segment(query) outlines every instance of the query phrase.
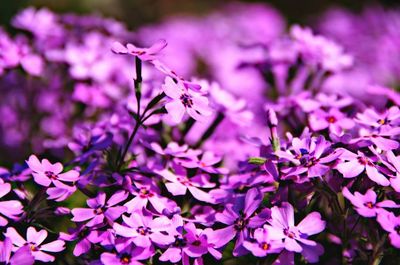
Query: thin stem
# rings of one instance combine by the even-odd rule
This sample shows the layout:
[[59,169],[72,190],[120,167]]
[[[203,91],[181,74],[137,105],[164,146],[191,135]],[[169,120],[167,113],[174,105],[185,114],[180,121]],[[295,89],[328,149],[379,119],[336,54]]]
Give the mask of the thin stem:
[[131,144],[132,143],[135,136],[141,124],[141,120],[139,119],[136,123],[136,124],[133,131],[130,136],[126,145],[125,146],[125,147],[120,160],[117,167],[118,171],[120,171],[119,170],[123,164],[128,151]]
[[135,57],[135,63],[136,77],[134,81],[135,91],[136,98],[137,102],[137,117],[141,116],[140,115],[140,110],[141,92],[142,74],[142,61],[137,57]]

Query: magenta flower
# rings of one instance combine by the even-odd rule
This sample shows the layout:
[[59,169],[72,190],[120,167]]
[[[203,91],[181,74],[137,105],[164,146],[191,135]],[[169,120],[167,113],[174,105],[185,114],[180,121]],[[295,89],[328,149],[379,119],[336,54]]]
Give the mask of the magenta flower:
[[252,188],[245,194],[244,202],[238,203],[238,206],[234,205],[227,205],[224,211],[216,214],[216,220],[229,226],[215,231],[215,236],[219,237],[219,241],[215,244],[219,247],[227,243],[236,236],[236,240],[235,247],[233,251],[233,256],[238,256],[246,253],[247,251],[243,246],[243,242],[249,238],[249,229],[261,227],[266,222],[270,216],[270,210],[266,209],[258,214],[253,216],[253,215],[258,208],[263,198],[263,193],[256,188]]
[[400,216],[395,216],[392,212],[382,211],[380,212],[379,212],[377,216],[377,220],[381,226],[385,231],[389,232],[389,238],[392,245],[397,248],[400,248]]
[[13,227],[9,227],[4,235],[12,241],[15,251],[27,245],[29,246],[31,254],[33,255],[34,259],[39,261],[46,262],[52,262],[55,260],[54,256],[47,254],[46,252],[60,252],[65,249],[64,241],[60,240],[56,240],[46,244],[42,244],[47,237],[47,231],[45,230],[36,231],[32,226],[27,229],[27,238],[26,240],[18,234],[18,233]]
[[68,232],[70,233],[65,233],[61,232],[60,235],[60,239],[66,241],[77,241],[77,242],[74,248],[73,253],[75,256],[79,256],[83,254],[88,252],[91,249],[92,245],[98,243],[102,241],[99,231],[95,230],[83,225],[81,225],[74,229]]
[[153,218],[151,214],[147,212],[143,211],[137,211],[139,212],[134,212],[128,217],[124,215],[122,218],[125,225],[114,223],[113,227],[116,234],[125,237],[130,238],[135,245],[146,249],[151,247],[153,243],[161,245],[168,245],[174,242],[175,240],[174,236],[167,233],[169,227],[166,225],[170,223],[167,217],[163,217]]
[[31,248],[27,245],[20,247],[11,257],[12,249],[12,242],[10,238],[6,237],[2,243],[0,240],[0,261],[3,265],[3,263],[13,265],[33,265],[35,260],[31,253]]
[[310,126],[313,131],[319,131],[328,128],[330,132],[335,134],[339,136],[343,134],[344,131],[351,129],[354,125],[354,121],[351,119],[346,117],[346,115],[342,113],[339,109],[335,108],[331,108],[328,112],[321,109],[318,109],[310,114],[309,118],[309,122]]
[[176,84],[171,77],[166,77],[165,81],[162,87],[166,95],[171,99],[165,106],[171,118],[175,123],[179,123],[182,119],[185,113],[185,112],[194,119],[198,121],[205,121],[206,116],[210,116],[212,112],[211,111],[208,105],[208,99],[198,93],[186,88],[182,82],[178,80]]
[[60,173],[63,171],[63,165],[59,162],[52,164],[46,159],[44,159],[40,162],[38,158],[34,155],[31,155],[26,163],[28,164],[29,168],[33,171],[32,174],[34,178],[35,182],[43,186],[49,187],[51,183],[60,188],[64,188],[69,187],[61,181],[68,182],[76,182],[79,178],[79,172],[72,170],[64,173]]
[[140,48],[130,43],[129,43],[125,46],[118,42],[114,42],[112,46],[112,51],[118,54],[129,54],[137,57],[144,61],[151,61],[157,58],[157,56],[161,50],[165,48],[167,46],[167,42],[164,40],[160,40],[148,48]]
[[371,189],[367,190],[367,191],[364,195],[358,192],[354,192],[354,196],[345,186],[342,191],[344,197],[351,201],[356,210],[361,216],[368,217],[374,217],[384,208],[400,208],[400,206],[394,202],[390,200],[385,200],[380,202],[376,202],[377,196],[375,192]]
[[376,110],[370,108],[366,109],[363,113],[358,113],[357,115],[356,122],[357,122],[368,127],[377,128],[375,129],[381,128],[387,126],[395,126],[400,124],[400,111],[398,106],[393,106],[383,113],[379,113],[375,111]]
[[87,205],[91,208],[74,208],[71,212],[73,216],[72,221],[79,222],[88,221],[85,226],[92,227],[103,223],[105,218],[108,223],[112,225],[113,221],[120,217],[128,209],[124,206],[116,205],[126,199],[128,195],[128,193],[124,191],[119,191],[110,197],[106,204],[106,195],[103,191],[99,193],[96,198],[92,198],[87,200]]
[[203,264],[202,256],[209,253],[216,259],[221,259],[222,255],[217,249],[216,251],[216,246],[213,242],[214,235],[212,230],[208,228],[204,230],[197,229],[193,223],[188,223],[183,227],[187,234],[181,235],[176,235],[174,243],[161,255],[159,259],[164,262],[169,261],[173,263],[179,262],[182,258],[182,263],[185,265],[189,265],[189,258],[195,258],[194,264]]
[[200,189],[201,188],[208,187],[210,186],[204,186],[204,175],[198,175],[192,178],[189,178],[182,174],[182,172],[177,172],[177,174],[173,174],[170,170],[165,169],[160,171],[156,171],[156,173],[163,177],[168,181],[165,185],[169,192],[175,196],[180,195],[185,195],[188,190],[197,200],[210,203],[214,203],[214,199],[212,198],[210,194]]
[[391,176],[390,181],[391,186],[395,191],[400,192],[400,158],[399,156],[395,156],[393,152],[392,151],[388,151],[386,154],[387,159],[390,164],[387,166],[395,173],[393,174],[395,175]]
[[131,213],[135,211],[140,211],[146,207],[149,202],[160,214],[166,208],[166,204],[162,197],[158,194],[160,193],[159,188],[155,185],[151,183],[146,183],[134,182],[131,184],[133,188],[130,193],[135,196],[135,197],[124,204],[125,207],[127,207],[127,213]]
[[341,173],[342,173],[344,178],[353,178],[361,174],[365,170],[368,177],[373,181],[383,186],[388,186],[390,183],[388,179],[382,174],[378,170],[372,161],[362,153],[359,151],[357,155],[347,150],[345,150],[340,157],[344,161],[340,161],[336,168]]
[[101,264],[108,265],[144,265],[140,262],[136,260],[140,259],[140,257],[143,251],[143,249],[139,247],[134,247],[131,245],[129,246],[124,248],[120,250],[117,249],[117,253],[113,252],[112,253],[106,252],[101,254],[100,261],[101,259]]
[[11,190],[11,185],[8,183],[4,183],[1,178],[0,181],[0,227],[5,226],[9,223],[8,222],[3,216],[5,216],[13,220],[17,220],[24,211],[23,210],[23,206],[20,201],[15,200],[1,201],[1,198],[8,194]]
[[306,174],[308,178],[320,177],[325,175],[331,167],[328,164],[338,158],[341,154],[340,150],[333,150],[331,147],[331,143],[325,140],[323,136],[316,137],[293,138],[292,143],[292,148],[285,151],[280,150],[275,153],[283,160],[292,162],[295,166],[291,166],[287,167],[282,170],[285,174],[284,178],[297,178],[302,174]]
[[217,168],[213,166],[218,163],[222,160],[222,157],[215,155],[213,152],[209,151],[205,151],[199,160],[196,155],[192,159],[188,158],[180,158],[176,159],[177,163],[178,163],[187,168],[198,168],[206,172],[211,173],[215,173],[224,174],[228,173],[226,168]]
[[247,250],[251,251],[253,255],[259,257],[263,257],[271,253],[278,253],[282,251],[284,247],[284,245],[282,241],[272,240],[269,238],[267,230],[262,228],[257,228],[254,232],[253,236],[254,240],[253,241],[249,241],[249,240],[244,242],[243,245]]
[[305,246],[309,246],[313,247],[317,246],[317,242],[307,239],[307,237],[322,232],[325,228],[325,221],[321,220],[321,215],[317,212],[313,212],[309,214],[296,226],[294,223],[294,210],[291,204],[284,201],[280,207],[274,206],[271,210],[271,218],[268,224],[263,227],[268,231],[268,233],[270,240],[281,240],[284,244],[284,248],[290,251],[299,252],[297,253],[303,252]]

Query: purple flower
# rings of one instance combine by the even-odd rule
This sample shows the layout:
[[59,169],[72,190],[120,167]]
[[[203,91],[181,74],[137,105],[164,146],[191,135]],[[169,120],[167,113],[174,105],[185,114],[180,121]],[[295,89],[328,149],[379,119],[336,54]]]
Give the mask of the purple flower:
[[391,212],[384,211],[380,211],[377,216],[377,220],[381,226],[385,231],[389,232],[389,237],[391,244],[397,248],[400,248],[400,216],[396,216]]
[[142,248],[134,247],[131,245],[129,246],[124,248],[120,250],[117,250],[117,253],[114,252],[110,253],[106,252],[101,254],[101,255],[100,259],[102,264],[107,265],[141,265],[143,264],[138,261],[137,262],[138,257],[142,254],[143,249]]
[[169,261],[173,263],[179,262],[182,258],[182,263],[185,265],[189,265],[189,258],[195,258],[194,264],[203,264],[202,256],[209,253],[217,259],[221,259],[222,255],[218,250],[214,249],[217,248],[214,242],[216,238],[214,236],[214,231],[208,228],[204,230],[197,229],[193,223],[188,223],[183,227],[187,234],[183,235],[176,235],[174,243],[160,256],[160,261]]
[[56,187],[63,188],[69,187],[61,181],[68,182],[76,182],[79,178],[79,172],[72,170],[64,173],[60,173],[63,171],[63,165],[60,163],[51,164],[47,159],[44,159],[40,162],[38,158],[34,155],[31,155],[26,163],[28,164],[29,168],[33,171],[32,174],[36,183],[40,184],[40,185],[48,187],[52,182]]
[[285,249],[299,253],[304,251],[304,246],[309,246],[313,247],[317,246],[317,242],[307,239],[307,237],[321,232],[325,229],[325,221],[321,220],[321,215],[317,212],[313,212],[309,214],[296,226],[294,223],[294,211],[292,205],[284,201],[280,207],[274,206],[271,210],[271,218],[268,222],[270,224],[263,227],[268,231],[269,238],[272,240],[282,240]]
[[384,208],[400,208],[400,205],[398,205],[394,202],[390,200],[385,200],[380,202],[376,202],[377,196],[375,192],[371,189],[367,190],[367,191],[364,195],[358,192],[354,192],[354,196],[345,186],[342,191],[344,197],[351,201],[356,210],[361,216],[368,217],[374,217]]
[[167,46],[167,42],[164,40],[159,40],[159,41],[155,43],[151,46],[148,48],[140,48],[130,43],[129,43],[125,46],[118,42],[114,42],[112,46],[112,51],[118,54],[129,54],[137,57],[144,61],[151,61],[157,58],[159,52]]
[[183,116],[186,112],[194,119],[198,121],[204,121],[206,117],[211,115],[211,112],[208,106],[208,99],[198,93],[186,88],[183,82],[179,81],[175,82],[171,77],[166,77],[165,81],[163,85],[163,90],[167,96],[171,99],[165,106],[173,122],[178,123],[182,120]]
[[133,182],[132,187],[135,189],[132,189],[131,194],[135,196],[134,198],[124,204],[125,207],[127,207],[127,213],[131,213],[135,211],[140,211],[147,206],[148,202],[160,213],[166,208],[166,204],[162,197],[158,194],[160,193],[159,188],[155,185],[151,183],[145,183]]
[[226,169],[222,168],[216,168],[212,165],[214,165],[218,163],[222,160],[222,157],[216,156],[213,152],[209,151],[205,151],[202,156],[200,160],[196,156],[191,159],[185,158],[179,158],[175,160],[178,163],[187,168],[198,168],[206,172],[215,174],[217,173],[224,174],[228,173]]
[[76,222],[80,222],[87,221],[86,226],[91,227],[104,223],[104,218],[111,226],[113,223],[113,221],[120,217],[128,209],[124,206],[116,205],[126,199],[128,195],[128,193],[124,191],[119,191],[110,197],[106,204],[106,195],[103,191],[99,193],[96,198],[92,198],[87,200],[87,205],[91,208],[74,208],[71,212],[73,216],[72,221]]
[[252,252],[253,255],[259,257],[263,257],[271,253],[277,253],[281,252],[284,247],[284,245],[282,241],[272,240],[269,238],[267,230],[262,228],[257,228],[254,232],[253,236],[254,240],[255,241],[244,241],[243,246],[247,249]]
[[114,223],[113,227],[116,234],[125,237],[130,238],[133,243],[137,246],[144,248],[150,248],[153,243],[161,245],[168,245],[174,242],[175,240],[174,236],[167,233],[168,229],[168,225],[170,222],[168,218],[164,217],[153,218],[151,214],[147,212],[143,211],[132,212],[131,217],[123,216],[122,217],[125,225]]
[[340,136],[345,131],[351,129],[354,125],[354,121],[351,119],[346,117],[339,109],[335,108],[331,108],[328,112],[321,109],[318,109],[312,112],[309,117],[309,122],[310,126],[313,131],[319,131],[328,128],[330,132]]
[[227,205],[223,212],[216,214],[216,220],[227,225],[227,227],[216,231],[215,235],[221,239],[215,244],[219,247],[227,243],[236,236],[236,240],[235,247],[233,251],[233,256],[238,256],[246,253],[248,251],[243,246],[243,242],[249,238],[249,229],[253,228],[257,228],[263,225],[270,216],[269,214],[269,210],[267,209],[254,216],[253,215],[258,208],[263,198],[263,193],[256,188],[252,188],[245,194],[244,202],[238,203],[238,205]]
[[180,172],[176,172],[179,174],[174,174],[170,171],[166,169],[160,171],[156,171],[156,173],[163,177],[168,181],[165,185],[169,192],[175,196],[180,195],[185,195],[188,190],[197,200],[210,203],[214,203],[214,201],[210,194],[205,192],[199,188],[204,186],[204,179],[205,175],[198,175],[192,178],[187,177]]
[[30,249],[30,251],[34,258],[36,260],[44,262],[52,262],[56,259],[52,256],[45,252],[60,252],[65,249],[64,241],[60,240],[56,240],[45,244],[42,244],[47,237],[47,231],[45,230],[36,231],[32,226],[27,229],[27,238],[26,240],[18,234],[18,233],[13,227],[9,227],[4,235],[10,239],[17,250],[27,245]]
[[0,262],[7,264],[16,265],[33,265],[35,260],[31,253],[31,249],[28,245],[20,247],[11,257],[12,249],[12,242],[10,238],[6,237],[2,243],[0,240]]
[[68,232],[70,233],[65,233],[61,232],[60,235],[60,239],[66,241],[77,241],[77,242],[74,248],[73,253],[75,256],[79,256],[83,254],[88,252],[91,248],[92,244],[94,244],[98,243],[102,241],[102,239],[99,234],[99,231],[95,230],[94,228],[90,228],[86,226],[82,225],[81,225],[74,229]]
[[395,156],[393,152],[392,151],[388,151],[386,154],[387,159],[390,164],[387,166],[394,172],[395,172],[393,176],[390,178],[390,182],[391,186],[395,191],[400,192],[400,158],[399,156]]
[[357,155],[347,150],[345,150],[340,157],[342,161],[338,163],[336,167],[339,172],[342,173],[344,178],[353,178],[361,174],[365,170],[368,177],[373,181],[383,186],[388,186],[390,183],[388,179],[382,174],[378,170],[372,161],[362,153],[359,151]]
[[281,170],[285,173],[284,178],[296,178],[302,174],[306,173],[308,178],[320,177],[325,175],[331,167],[327,165],[339,157],[341,153],[340,150],[332,150],[330,142],[326,141],[322,135],[317,138],[313,137],[293,138],[292,143],[292,148],[285,151],[280,150],[275,153],[283,160],[292,162],[295,166],[287,167]]
[[8,194],[11,190],[11,185],[8,183],[3,183],[2,179],[0,179],[0,223],[0,227],[7,225],[8,223],[7,219],[6,219],[2,216],[1,215],[3,215],[13,220],[17,220],[22,213],[24,212],[23,210],[23,206],[20,201],[14,200],[2,201],[1,198]]

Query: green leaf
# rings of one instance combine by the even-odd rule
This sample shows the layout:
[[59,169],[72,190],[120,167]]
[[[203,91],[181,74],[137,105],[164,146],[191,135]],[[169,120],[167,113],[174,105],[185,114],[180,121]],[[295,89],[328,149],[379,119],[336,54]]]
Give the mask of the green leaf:
[[250,157],[248,160],[249,163],[252,164],[259,165],[263,165],[266,161],[267,159],[266,158],[258,157]]

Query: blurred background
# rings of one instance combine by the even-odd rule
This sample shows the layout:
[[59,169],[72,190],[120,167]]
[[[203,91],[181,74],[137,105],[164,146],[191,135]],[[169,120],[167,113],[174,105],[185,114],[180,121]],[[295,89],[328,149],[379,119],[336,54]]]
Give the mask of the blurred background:
[[[83,13],[94,13],[101,14],[108,17],[113,17],[125,22],[132,29],[141,25],[161,21],[163,18],[178,14],[204,14],[220,6],[230,2],[238,2],[240,1],[220,0],[126,0],[30,0],[14,0],[12,1],[1,1],[0,6],[0,24],[7,26],[11,18],[21,9],[27,6],[47,7],[56,12],[64,13],[66,12]],[[399,4],[399,0],[382,0],[378,1],[364,0],[304,0],[300,1],[296,0],[275,0],[265,1],[243,0],[239,2],[252,2],[267,3],[272,5],[282,13],[290,23],[294,22],[303,23],[308,22],[309,18],[321,13],[332,6],[341,6],[356,11],[362,10],[363,7],[373,4],[378,4],[390,7],[394,5]]]

